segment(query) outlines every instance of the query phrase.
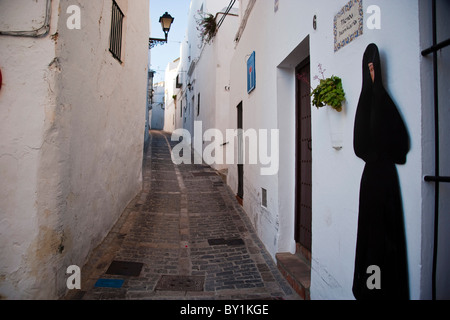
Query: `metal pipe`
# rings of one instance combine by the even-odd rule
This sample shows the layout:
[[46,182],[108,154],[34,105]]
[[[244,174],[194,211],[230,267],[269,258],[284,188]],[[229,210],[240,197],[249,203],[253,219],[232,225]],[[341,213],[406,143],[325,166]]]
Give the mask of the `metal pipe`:
[[427,49],[422,51],[422,55],[425,56],[431,53],[435,52],[444,48],[450,45],[450,39],[448,39],[446,40],[441,42]]
[[450,177],[436,176],[425,176],[424,180],[427,182],[439,182],[450,183]]
[[35,30],[25,31],[0,31],[0,35],[7,36],[28,37],[32,37],[36,38],[40,37],[44,37],[49,33],[50,29],[51,7],[51,0],[47,0],[46,5],[46,14],[43,25]]

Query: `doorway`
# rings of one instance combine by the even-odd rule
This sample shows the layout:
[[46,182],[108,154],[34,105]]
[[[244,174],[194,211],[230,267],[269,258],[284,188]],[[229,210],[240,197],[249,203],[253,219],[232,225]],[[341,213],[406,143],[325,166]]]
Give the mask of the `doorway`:
[[296,152],[295,207],[295,238],[297,245],[297,249],[300,245],[301,252],[310,260],[312,243],[312,161],[312,143],[311,120],[310,76],[310,59],[308,58],[297,66],[296,71],[296,75],[301,75],[301,77],[296,76]]
[[242,206],[244,194],[244,143],[243,138],[244,140],[243,133],[243,105],[241,101],[237,107],[237,118],[238,140],[238,163],[237,167],[238,171],[238,189],[236,197]]

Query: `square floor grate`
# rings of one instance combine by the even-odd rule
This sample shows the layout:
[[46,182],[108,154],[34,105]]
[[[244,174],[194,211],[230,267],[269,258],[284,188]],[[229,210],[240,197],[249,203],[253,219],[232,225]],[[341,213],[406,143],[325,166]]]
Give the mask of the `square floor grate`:
[[215,172],[191,172],[192,176],[197,177],[204,177],[213,176],[217,176],[217,173]]
[[232,246],[240,246],[245,245],[245,242],[241,239],[232,239],[226,240],[222,238],[218,238],[220,239],[208,239],[208,244],[211,246],[223,245]]
[[143,265],[143,263],[132,262],[118,261],[112,261],[107,271],[106,270],[106,274],[114,275],[118,275],[129,276],[137,277],[140,275]]
[[155,290],[164,291],[192,291],[199,292],[204,290],[204,276],[189,276],[167,275],[163,275],[158,282],[157,286],[156,286]]

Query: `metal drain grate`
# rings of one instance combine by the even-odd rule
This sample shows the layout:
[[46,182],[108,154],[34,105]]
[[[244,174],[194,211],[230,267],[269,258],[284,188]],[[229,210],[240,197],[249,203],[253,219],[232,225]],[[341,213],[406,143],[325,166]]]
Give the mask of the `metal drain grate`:
[[245,245],[244,241],[241,239],[230,239],[232,240],[228,240],[227,243],[228,246],[240,246]]
[[192,172],[192,175],[195,177],[203,177],[212,176],[216,176],[218,175],[214,172]]
[[218,238],[220,239],[208,239],[208,244],[211,246],[223,245],[232,246],[238,246],[245,245],[245,242],[241,239],[234,239],[226,240],[222,238]]
[[167,275],[163,275],[160,279],[155,289],[155,290],[166,291],[194,291],[196,292],[203,291],[204,283],[204,276],[181,276]]
[[106,272],[106,274],[114,275],[118,275],[129,276],[137,277],[140,275],[143,265],[143,263],[130,262],[120,261],[113,261]]

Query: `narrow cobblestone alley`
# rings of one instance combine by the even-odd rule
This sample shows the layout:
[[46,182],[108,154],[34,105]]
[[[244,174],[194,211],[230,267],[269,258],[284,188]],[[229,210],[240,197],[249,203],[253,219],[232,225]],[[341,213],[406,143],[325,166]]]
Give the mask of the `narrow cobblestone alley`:
[[168,134],[156,131],[151,131],[151,145],[144,161],[143,174],[143,190],[126,209],[116,225],[103,242],[94,252],[81,272],[82,282],[81,290],[72,290],[65,298],[72,300],[107,300],[111,299],[126,300],[159,299],[231,299],[236,300],[259,299],[277,299],[293,300],[299,298],[279,272],[275,264],[258,238],[250,222],[228,187],[214,170],[205,165],[177,165],[172,164],[169,146],[173,147],[177,142],[171,142]]

